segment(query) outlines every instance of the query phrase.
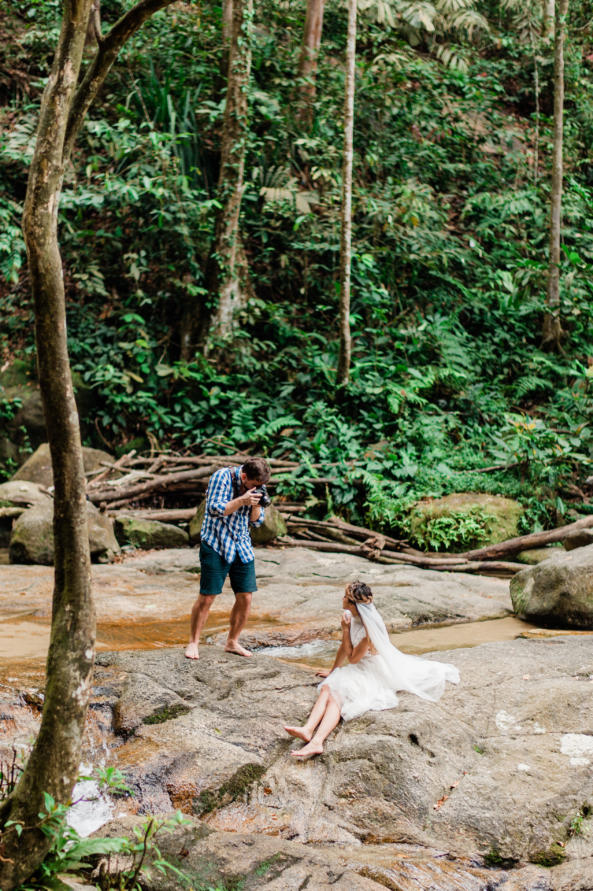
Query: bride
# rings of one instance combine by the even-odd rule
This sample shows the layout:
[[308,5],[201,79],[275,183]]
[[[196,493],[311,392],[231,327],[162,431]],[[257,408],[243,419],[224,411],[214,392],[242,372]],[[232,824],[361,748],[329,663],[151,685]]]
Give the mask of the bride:
[[290,753],[293,757],[302,759],[322,753],[324,740],[336,726],[341,718],[346,721],[358,717],[367,711],[393,708],[398,702],[396,691],[408,691],[422,698],[435,701],[443,695],[446,681],[458,683],[460,674],[455,666],[401,653],[391,643],[383,620],[372,602],[373,596],[371,589],[364,583],[357,581],[347,585],[343,599],[342,640],[331,670],[323,673],[327,677],[319,686],[320,694],[304,726],[284,726],[287,733],[304,741],[307,745]]

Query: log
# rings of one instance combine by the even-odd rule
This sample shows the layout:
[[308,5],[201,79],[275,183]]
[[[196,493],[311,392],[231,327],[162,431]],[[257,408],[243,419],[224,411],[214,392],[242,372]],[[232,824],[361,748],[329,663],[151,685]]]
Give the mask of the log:
[[306,539],[295,539],[288,536],[278,537],[275,543],[281,546],[298,547],[303,547],[326,552],[347,553],[364,557],[373,561],[385,564],[411,564],[419,567],[437,571],[462,572],[489,572],[513,574],[520,570],[526,568],[524,564],[506,562],[484,561],[471,561],[460,559],[456,557],[446,558],[420,557],[388,551],[375,552],[361,545],[352,545],[328,542],[323,542]]
[[131,517],[139,519],[152,520],[167,523],[174,523],[187,522],[191,520],[196,512],[196,508],[182,509],[127,509],[108,509],[108,515],[114,519],[121,516]]
[[117,481],[104,488],[97,491],[89,486],[88,497],[93,503],[107,502],[124,499],[130,500],[138,496],[168,488],[173,484],[179,482],[196,481],[201,478],[210,476],[210,469],[194,469],[175,473],[170,473],[153,477],[147,481],[128,486],[116,485]]
[[518,553],[520,551],[560,541],[570,532],[593,526],[593,514],[567,525],[551,530],[519,536],[502,542],[462,553],[458,557],[470,560],[477,559],[490,559],[508,554]]

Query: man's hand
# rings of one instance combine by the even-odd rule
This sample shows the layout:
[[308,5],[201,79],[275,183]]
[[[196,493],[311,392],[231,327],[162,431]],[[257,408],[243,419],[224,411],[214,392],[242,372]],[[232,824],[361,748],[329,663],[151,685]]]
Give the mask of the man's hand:
[[245,506],[253,507],[258,505],[261,498],[262,493],[254,489],[249,489],[245,494],[241,496],[242,504]]

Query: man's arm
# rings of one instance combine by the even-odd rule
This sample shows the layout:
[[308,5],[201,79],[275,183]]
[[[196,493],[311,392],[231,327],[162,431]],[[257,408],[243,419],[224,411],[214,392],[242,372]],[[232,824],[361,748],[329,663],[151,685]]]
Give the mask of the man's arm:
[[232,499],[232,475],[227,470],[221,469],[212,475],[208,489],[206,510],[210,516],[219,517],[227,516],[235,512],[242,506],[252,506],[251,517],[256,507],[258,511],[257,519],[262,508],[257,507],[260,498],[261,494],[252,490]]

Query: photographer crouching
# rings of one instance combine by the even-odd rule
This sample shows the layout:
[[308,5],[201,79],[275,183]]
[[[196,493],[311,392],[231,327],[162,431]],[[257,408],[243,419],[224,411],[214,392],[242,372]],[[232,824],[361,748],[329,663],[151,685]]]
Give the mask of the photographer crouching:
[[271,503],[265,486],[270,477],[270,467],[263,458],[250,458],[240,467],[222,467],[211,476],[207,489],[205,512],[201,530],[200,559],[200,594],[192,609],[190,628],[190,640],[184,655],[190,659],[199,659],[199,638],[214,600],[222,591],[224,582],[228,574],[235,599],[230,616],[230,624],[225,651],[248,657],[252,653],[240,645],[238,640],[247,620],[253,592],[257,590],[253,550],[249,532],[249,526],[259,527],[264,521],[264,507]]

